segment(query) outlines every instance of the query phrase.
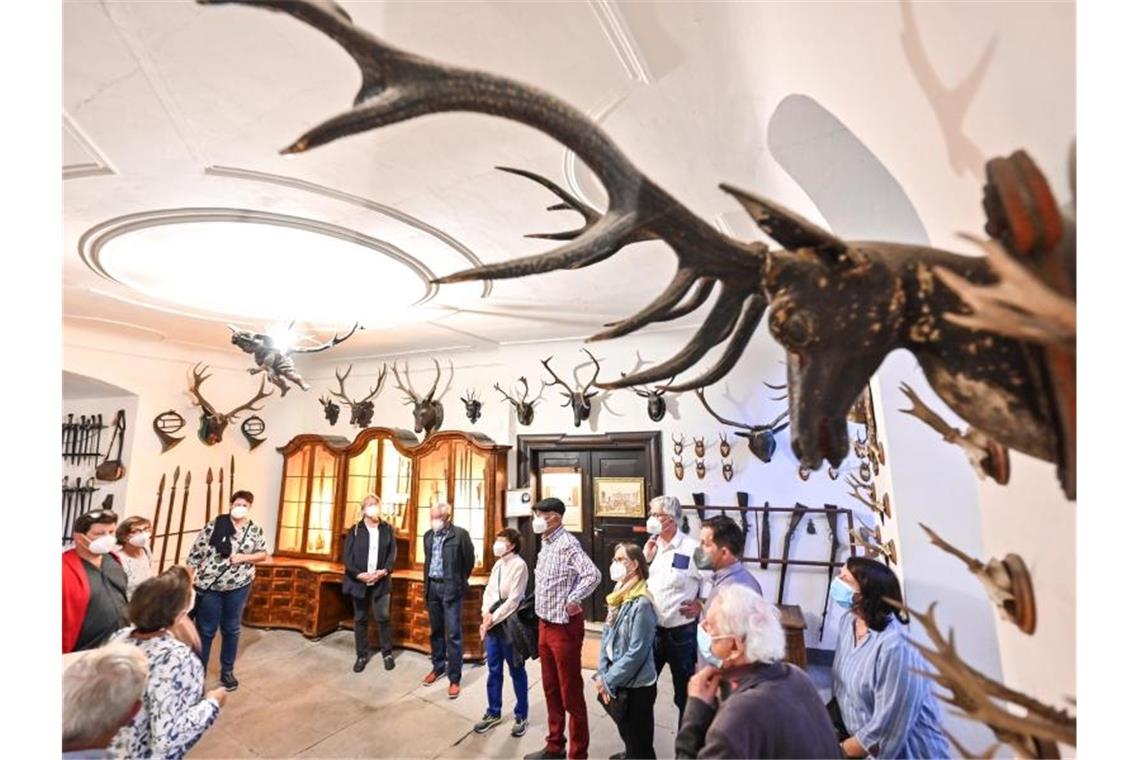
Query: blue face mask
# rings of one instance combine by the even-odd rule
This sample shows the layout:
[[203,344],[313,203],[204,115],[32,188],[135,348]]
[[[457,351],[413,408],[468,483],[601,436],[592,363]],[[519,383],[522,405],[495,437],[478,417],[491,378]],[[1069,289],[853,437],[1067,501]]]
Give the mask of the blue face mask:
[[840,607],[844,609],[851,609],[854,604],[854,597],[855,593],[854,589],[839,578],[835,576],[830,585],[829,594],[831,599]]
[[698,625],[697,632],[697,642],[700,653],[706,662],[716,668],[721,668],[723,664],[722,659],[716,656],[711,649],[713,639],[702,626]]

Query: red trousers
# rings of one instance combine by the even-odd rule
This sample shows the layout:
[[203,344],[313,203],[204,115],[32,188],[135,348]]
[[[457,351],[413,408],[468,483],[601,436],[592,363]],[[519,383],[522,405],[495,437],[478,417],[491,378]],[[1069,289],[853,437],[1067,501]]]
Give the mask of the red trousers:
[[569,712],[569,749],[567,755],[570,760],[587,758],[589,742],[588,720],[581,671],[581,655],[584,636],[584,613],[572,617],[567,624],[550,623],[540,619],[539,632],[539,651],[548,718],[548,734],[546,738],[546,750],[553,753],[562,753],[566,744],[565,731],[566,713]]

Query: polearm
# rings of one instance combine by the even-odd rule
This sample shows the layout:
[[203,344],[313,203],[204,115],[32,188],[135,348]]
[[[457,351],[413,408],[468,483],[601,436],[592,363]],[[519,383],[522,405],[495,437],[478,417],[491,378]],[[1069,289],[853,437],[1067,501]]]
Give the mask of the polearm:
[[838,506],[825,503],[826,517],[831,533],[831,544],[828,571],[828,584],[825,594],[825,602],[821,616],[821,621],[818,638],[822,641],[826,619],[829,607],[830,595],[830,586],[834,572],[834,565],[840,546],[837,527],[838,515]]
[[209,522],[211,518],[211,505],[213,482],[213,473],[212,468],[208,468],[207,472],[206,481],[207,486],[205,522],[204,524]]
[[72,515],[72,493],[69,484],[69,478],[64,475],[63,482],[62,498],[63,510],[63,536],[62,540],[65,545],[71,533],[71,527],[74,521]]
[[218,495],[218,505],[219,513],[221,513],[224,502],[223,496],[224,492],[224,483],[225,481],[224,468],[219,466]]
[[176,541],[176,550],[173,564],[179,564],[181,557],[181,550],[183,535],[185,528],[188,499],[192,472],[188,470],[184,485],[182,507],[182,511],[179,524],[179,530]]
[[767,569],[769,563],[770,551],[770,531],[769,502],[765,502],[761,523],[761,532],[759,549],[760,559],[760,569]]
[[172,517],[176,494],[177,487],[180,475],[180,467],[176,467],[170,494],[168,509],[165,526],[160,562],[159,573],[164,570],[169,537],[171,529]]
[[[234,485],[235,465],[234,455],[231,455],[230,465],[230,469],[229,496],[230,501],[232,502]],[[219,507],[220,510],[220,504]]]
[[163,473],[158,489],[155,509],[154,518],[151,524],[152,528],[151,533],[150,549],[153,555],[154,548],[157,537],[157,528],[160,516],[162,497],[165,486],[165,481],[166,475]]
[[806,511],[807,507],[797,502],[789,519],[787,530],[784,537],[782,558],[783,562],[780,571],[777,599],[777,604],[783,604],[785,586],[791,542],[796,530]]

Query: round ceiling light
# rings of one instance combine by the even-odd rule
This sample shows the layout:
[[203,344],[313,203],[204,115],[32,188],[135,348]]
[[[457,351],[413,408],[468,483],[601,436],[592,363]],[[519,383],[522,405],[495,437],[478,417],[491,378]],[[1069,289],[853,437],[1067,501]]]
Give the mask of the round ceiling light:
[[110,220],[88,231],[80,240],[80,253],[87,264],[100,275],[152,299],[210,313],[256,319],[330,324],[373,323],[389,321],[434,295],[433,273],[417,260],[395,246],[342,227],[299,217],[234,209],[176,209],[135,214]]

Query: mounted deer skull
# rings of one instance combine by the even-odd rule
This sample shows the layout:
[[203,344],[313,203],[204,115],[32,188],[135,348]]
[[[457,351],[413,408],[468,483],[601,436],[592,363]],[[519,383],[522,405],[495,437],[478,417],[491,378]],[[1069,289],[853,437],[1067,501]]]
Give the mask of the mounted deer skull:
[[460,398],[465,407],[465,412],[467,417],[472,424],[476,423],[481,416],[483,402],[478,399],[473,389],[469,389],[466,395]]
[[744,429],[748,432],[738,432],[734,434],[746,438],[749,450],[764,463],[770,462],[776,448],[776,435],[788,426],[787,422],[780,423],[789,415],[787,410],[781,413],[773,420],[767,424],[753,426],[729,420],[720,416],[711,408],[706,399],[703,388],[696,390],[696,394],[702,404],[714,418],[723,424]]
[[999,484],[1004,485],[1008,483],[1010,475],[1010,463],[1008,449],[992,440],[983,433],[969,426],[964,434],[953,427],[923,402],[909,385],[904,382],[900,384],[900,389],[913,405],[912,409],[899,409],[904,413],[909,414],[924,422],[940,434],[946,442],[956,445],[964,451],[970,464],[980,479],[984,480],[987,476],[992,478]]
[[703,459],[698,459],[695,464],[695,468],[698,478],[703,480],[706,474],[706,467],[705,463]]
[[724,460],[722,463],[722,475],[725,481],[728,482],[732,480],[734,473],[733,464],[731,460]]
[[686,444],[683,435],[683,433],[679,438],[677,434],[672,434],[673,452],[678,455],[681,455]]
[[[647,400],[647,412],[650,419],[655,422],[661,421],[664,417],[667,411],[664,395],[667,391],[664,387],[658,387],[652,390],[636,387],[631,387],[637,395]],[[670,378],[669,384],[676,378]],[[626,373],[621,373],[624,378]]]
[[306,392],[310,388],[297,371],[291,355],[302,353],[315,353],[327,350],[343,342],[353,335],[361,327],[357,322],[348,333],[342,337],[338,334],[325,343],[309,348],[296,348],[292,346],[277,346],[272,336],[267,333],[257,333],[240,329],[232,325],[226,325],[232,331],[231,342],[245,352],[253,355],[257,368],[248,370],[251,375],[264,372],[268,380],[279,389],[283,398],[289,389],[287,381],[291,382]]
[[883,543],[881,529],[877,526],[873,529],[865,525],[861,525],[857,528],[850,531],[851,540],[857,545],[864,548],[868,556],[875,558],[882,556],[887,564],[898,564],[897,553],[893,539]]
[[682,459],[674,457],[673,460],[674,474],[676,479],[680,481],[684,479],[684,464]]
[[720,439],[719,450],[722,457],[727,458],[731,452],[731,445],[727,437],[723,433],[719,433]]
[[[339,391],[330,391],[330,395],[351,408],[350,425],[354,425],[362,429],[368,428],[371,424],[374,411],[373,399],[379,394],[385,381],[387,369],[386,365],[381,365],[376,384],[362,400],[354,400],[349,398],[345,389],[345,382],[352,370],[351,364],[342,376],[338,370],[333,370],[338,381]],[[329,410],[326,405],[326,417]]]
[[572,388],[557,376],[549,365],[552,356],[540,361],[553,378],[553,382],[543,382],[543,387],[560,385],[565,389],[560,392],[567,400],[562,406],[568,406],[572,409],[575,427],[579,427],[584,420],[588,420],[591,412],[591,399],[600,392],[589,388],[594,387],[600,370],[600,366],[597,360],[587,348],[580,349],[589,356],[595,367],[594,375],[588,383],[581,389]]
[[254,406],[260,401],[273,395],[271,391],[266,391],[265,386],[266,379],[262,378],[258,392],[252,399],[226,413],[219,413],[201,394],[199,386],[212,375],[206,374],[209,365],[196,364],[192,371],[193,381],[190,392],[194,399],[194,403],[202,409],[198,431],[198,438],[209,447],[220,442],[228,425],[236,420],[238,414],[243,411],[259,411],[262,407]]
[[534,413],[534,405],[539,399],[538,395],[533,399],[528,400],[527,397],[529,393],[529,384],[525,376],[518,379],[523,387],[523,391],[517,399],[502,389],[498,383],[494,383],[494,388],[504,396],[504,400],[508,401],[514,407],[519,424],[523,426],[528,426],[533,423]]
[[[442,373],[438,360],[432,359],[436,369],[436,377],[428,393],[422,397],[416,393],[410,379],[410,374],[407,362],[405,362],[405,374],[407,381],[407,387],[402,383],[395,363],[392,364],[396,384],[406,396],[405,405],[413,404],[414,428],[416,433],[423,432],[425,439],[438,430],[442,425],[444,417],[444,410],[441,401],[434,398],[435,393]],[[449,363],[452,377],[454,373],[453,364]]]
[[329,424],[335,426],[339,418],[340,411],[340,407],[336,402],[331,399],[327,399],[322,396],[319,400],[323,407],[324,415]]
[[699,437],[694,436],[693,441],[695,455],[700,458],[703,458],[705,453],[705,444],[703,436],[698,438]]
[[[885,519],[893,517],[890,503],[889,494],[884,494],[880,502],[874,482],[864,483],[857,480],[849,474],[845,479],[845,483],[852,489],[848,495],[855,499],[879,515],[881,522],[885,523]],[[868,494],[865,498],[862,494],[863,490]]]

